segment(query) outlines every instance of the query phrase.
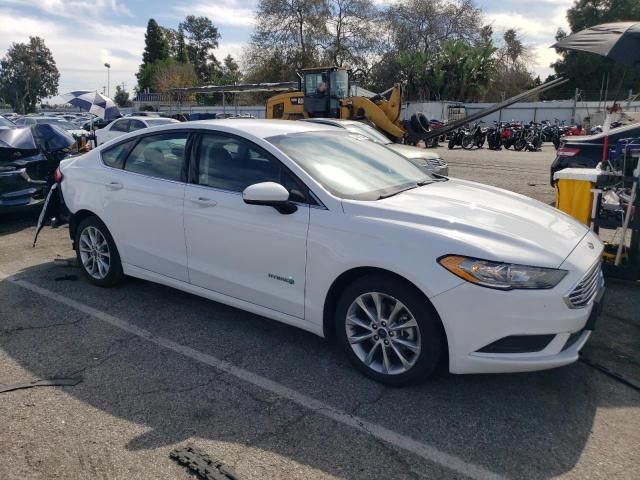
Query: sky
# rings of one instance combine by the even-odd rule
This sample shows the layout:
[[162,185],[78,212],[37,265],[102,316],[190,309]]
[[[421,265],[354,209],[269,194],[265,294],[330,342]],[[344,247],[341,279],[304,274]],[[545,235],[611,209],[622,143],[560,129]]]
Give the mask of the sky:
[[[179,22],[188,14],[209,17],[218,28],[221,36],[219,49],[215,53],[219,60],[230,54],[238,59],[251,34],[254,22],[253,11],[257,0],[0,0],[0,57],[3,57],[12,43],[27,41],[29,36],[40,35],[51,50],[60,72],[59,94],[75,90],[101,90],[107,86],[108,76],[111,95],[115,90],[115,85],[124,83],[125,89],[130,91],[136,83],[135,74],[141,61],[146,25],[149,18],[155,18],[160,25],[176,28]],[[534,53],[532,69],[544,79],[552,70],[547,66],[556,59],[555,50],[548,48],[558,27],[568,29],[565,15],[574,0],[476,0],[476,4],[482,9],[486,23],[492,23],[496,35],[509,28],[518,29],[525,43]],[[388,3],[394,0],[373,0],[379,3]],[[109,76],[104,62],[111,64]]]

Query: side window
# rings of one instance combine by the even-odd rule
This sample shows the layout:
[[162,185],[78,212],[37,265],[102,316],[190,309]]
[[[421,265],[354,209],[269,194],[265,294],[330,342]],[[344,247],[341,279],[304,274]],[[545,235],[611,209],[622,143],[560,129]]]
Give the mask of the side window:
[[128,153],[131,149],[135,143],[137,139],[133,139],[126,142],[117,145],[101,152],[101,157],[104,164],[110,167],[115,168],[121,169],[123,167],[124,161]]
[[117,120],[113,125],[111,128],[111,131],[126,132],[128,131],[129,120]]
[[180,174],[185,153],[188,134],[187,132],[174,132],[165,134],[145,136],[141,139],[127,158],[124,168],[127,171],[141,174],[152,177],[176,181],[180,181]]
[[130,132],[146,128],[146,125],[141,121],[137,120],[133,119],[135,120],[130,120],[130,123],[128,131]]
[[246,141],[233,137],[221,135],[206,134],[201,137],[198,162],[198,184],[220,189],[241,192],[248,186],[257,183],[270,181],[275,182],[280,182],[282,168],[281,163],[258,147]]

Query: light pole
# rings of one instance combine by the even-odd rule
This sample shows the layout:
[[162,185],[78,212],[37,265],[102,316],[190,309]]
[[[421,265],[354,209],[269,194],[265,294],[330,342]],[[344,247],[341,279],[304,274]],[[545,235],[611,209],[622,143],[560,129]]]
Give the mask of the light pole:
[[110,71],[111,65],[108,63],[104,63],[104,65],[107,69],[108,76],[107,87],[107,97],[111,98],[110,97]]

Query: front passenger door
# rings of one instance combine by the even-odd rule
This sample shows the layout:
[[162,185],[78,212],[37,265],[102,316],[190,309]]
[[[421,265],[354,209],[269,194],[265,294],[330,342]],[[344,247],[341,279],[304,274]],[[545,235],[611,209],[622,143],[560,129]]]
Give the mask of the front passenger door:
[[270,206],[249,205],[243,202],[242,191],[249,185],[269,181],[281,183],[286,187],[291,185],[290,173],[277,159],[253,143],[230,134],[203,134],[196,148],[194,184],[186,185],[184,221],[190,281],[195,285],[299,318],[304,318],[304,301],[307,233],[309,221],[309,207],[301,193],[297,191],[299,202],[297,211],[291,214],[282,214]]

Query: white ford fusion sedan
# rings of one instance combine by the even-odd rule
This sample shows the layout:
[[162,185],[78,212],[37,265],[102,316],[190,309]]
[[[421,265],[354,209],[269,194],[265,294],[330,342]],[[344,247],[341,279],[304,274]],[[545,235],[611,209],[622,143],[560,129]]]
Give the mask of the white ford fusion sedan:
[[553,368],[574,362],[594,327],[604,290],[600,264],[602,244],[586,227],[556,209],[520,195],[469,181],[430,177],[394,151],[352,133],[301,122],[243,119],[170,124],[123,135],[80,157],[62,161],[57,177],[64,202],[70,212],[70,235],[85,277],[97,286],[112,286],[126,275],[157,282],[336,339],[358,370],[379,381],[396,386],[425,379],[442,363],[453,373],[517,372]]

